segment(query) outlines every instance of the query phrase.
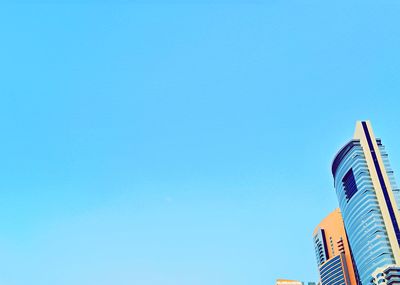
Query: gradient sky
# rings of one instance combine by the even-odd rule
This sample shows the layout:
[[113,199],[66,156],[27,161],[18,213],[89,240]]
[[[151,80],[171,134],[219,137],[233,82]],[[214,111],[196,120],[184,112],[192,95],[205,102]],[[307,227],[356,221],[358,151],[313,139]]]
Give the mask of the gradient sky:
[[0,284],[19,285],[270,285],[278,278],[317,280],[318,276],[311,234],[318,222],[338,205],[329,168],[337,150],[352,137],[356,119],[371,119],[376,134],[386,145],[395,173],[400,172],[400,4],[399,0],[377,1],[296,1],[189,0],[161,1],[61,1],[56,4],[45,0],[38,3],[3,4],[0,13],[0,122],[1,126],[0,233]]

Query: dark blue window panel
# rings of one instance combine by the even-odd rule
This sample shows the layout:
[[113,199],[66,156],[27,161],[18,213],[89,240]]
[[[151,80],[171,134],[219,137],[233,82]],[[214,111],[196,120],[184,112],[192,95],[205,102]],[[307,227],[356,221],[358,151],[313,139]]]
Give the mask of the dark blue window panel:
[[358,191],[354,175],[354,174],[351,168],[345,175],[342,180],[346,196],[348,202],[352,197]]
[[327,261],[329,258],[328,249],[326,240],[325,231],[324,229],[321,229],[322,238],[323,240],[324,250],[326,258]]

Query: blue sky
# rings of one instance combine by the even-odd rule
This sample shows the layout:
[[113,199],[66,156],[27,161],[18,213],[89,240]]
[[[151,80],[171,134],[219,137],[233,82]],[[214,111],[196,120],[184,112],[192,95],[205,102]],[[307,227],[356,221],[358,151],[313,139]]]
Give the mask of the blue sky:
[[395,172],[400,172],[399,78],[400,74],[400,3],[396,1],[254,1],[250,3],[241,0],[153,1],[65,1],[53,2],[4,4],[0,12],[0,89],[1,160],[0,199],[0,284],[15,285],[95,285],[184,285],[219,285],[272,284],[277,277],[314,281],[318,278],[311,234],[318,222],[337,206],[330,169],[334,154],[352,136],[356,119],[370,119],[377,135],[387,147]]

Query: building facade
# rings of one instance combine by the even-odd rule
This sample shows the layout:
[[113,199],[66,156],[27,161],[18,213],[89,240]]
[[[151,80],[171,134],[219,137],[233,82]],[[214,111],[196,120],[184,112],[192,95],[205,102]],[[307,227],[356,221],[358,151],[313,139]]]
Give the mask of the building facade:
[[356,273],[353,266],[352,257],[345,230],[341,213],[339,209],[336,209],[320,222],[314,231],[313,236],[314,246],[319,270],[321,285],[357,285],[357,280]]
[[400,267],[395,265],[388,265],[388,266],[380,268],[378,268],[373,272],[371,280],[371,285],[396,285],[400,284]]
[[389,265],[400,265],[400,216],[398,208],[400,204],[400,193],[394,178],[385,149],[380,140],[375,138],[369,121],[361,121],[356,123],[356,128],[354,136],[336,155],[332,164],[332,172],[334,179],[334,185],[338,199],[356,271],[359,275],[359,279],[362,285],[370,284],[373,273],[379,268],[383,268]]
[[282,279],[277,279],[276,281],[276,285],[306,285],[304,284],[311,285],[316,285],[315,282],[310,282],[306,283],[301,281],[294,280]]

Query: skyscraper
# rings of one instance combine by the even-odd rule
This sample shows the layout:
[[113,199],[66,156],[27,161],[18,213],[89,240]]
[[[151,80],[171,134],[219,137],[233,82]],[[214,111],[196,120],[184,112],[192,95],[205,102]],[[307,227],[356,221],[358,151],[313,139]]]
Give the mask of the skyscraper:
[[354,269],[349,246],[340,210],[336,209],[320,222],[314,231],[313,236],[314,244],[321,281],[321,285],[357,285],[356,275]]
[[354,137],[337,153],[332,164],[332,171],[334,179],[334,184],[350,246],[361,283],[365,285],[371,283],[372,274],[379,268],[400,264],[400,216],[398,208],[400,204],[400,194],[391,169],[386,151],[380,140],[375,138],[369,121],[358,121],[356,125]]

